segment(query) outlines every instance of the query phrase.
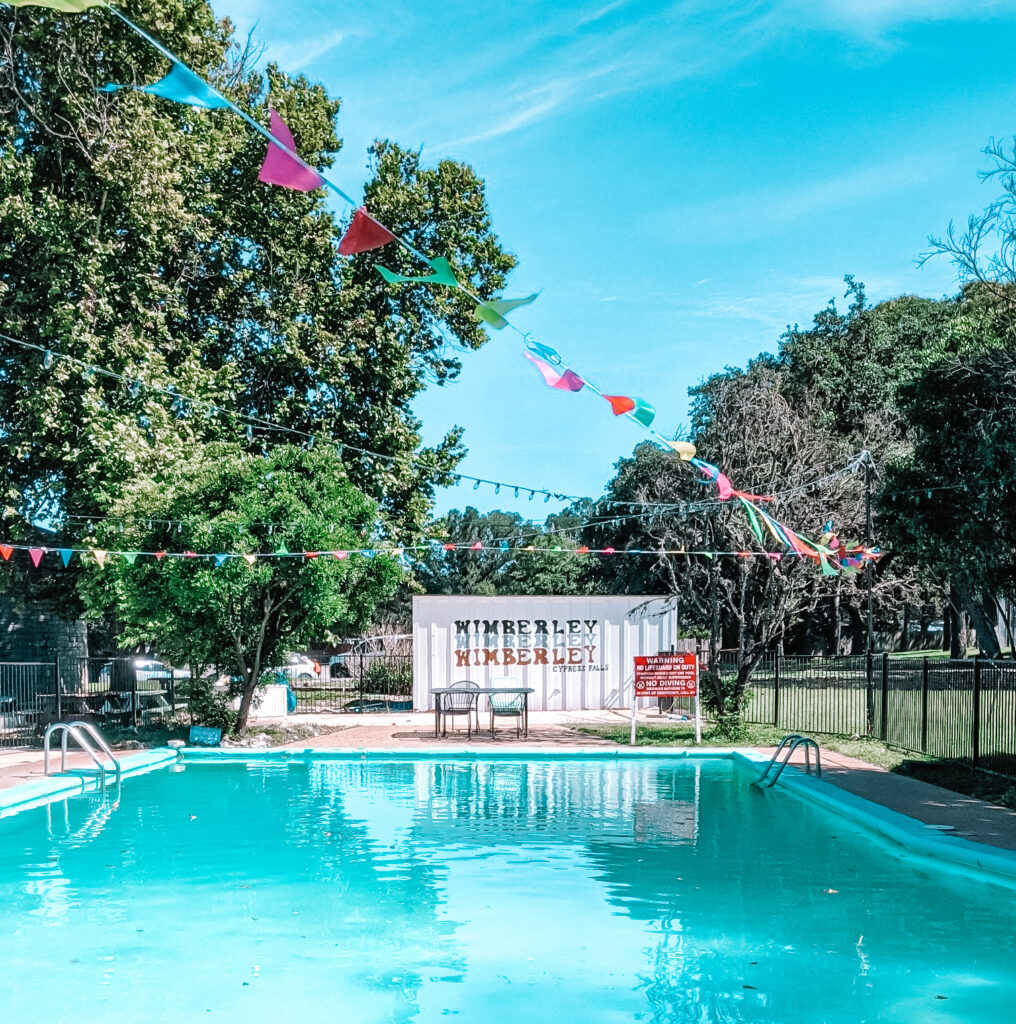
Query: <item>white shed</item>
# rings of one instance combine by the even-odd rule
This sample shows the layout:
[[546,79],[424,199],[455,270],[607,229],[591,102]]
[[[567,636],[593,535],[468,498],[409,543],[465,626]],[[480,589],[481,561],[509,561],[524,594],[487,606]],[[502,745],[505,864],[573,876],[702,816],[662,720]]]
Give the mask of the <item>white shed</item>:
[[434,707],[430,691],[467,678],[485,687],[491,678],[513,677],[520,685],[534,687],[529,707],[536,710],[583,710],[631,706],[635,656],[669,651],[676,639],[678,618],[675,599],[649,596],[533,596],[487,597],[481,596],[416,596],[413,601],[413,707],[420,710]]

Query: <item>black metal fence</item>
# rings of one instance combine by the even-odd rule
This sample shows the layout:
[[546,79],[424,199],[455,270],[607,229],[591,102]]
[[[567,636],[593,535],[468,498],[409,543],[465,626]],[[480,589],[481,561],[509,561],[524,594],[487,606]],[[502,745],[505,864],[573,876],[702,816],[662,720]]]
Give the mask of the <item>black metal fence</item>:
[[[748,712],[749,721],[795,731],[878,737],[892,746],[937,757],[966,761],[981,768],[1016,776],[1016,661],[983,659],[953,660],[882,655],[851,657],[772,656],[764,657],[753,673]],[[724,675],[736,670],[732,660],[723,656],[719,666]]]
[[287,666],[283,672],[296,698],[296,712],[368,712],[412,709],[412,655],[387,653],[357,653],[339,657],[329,665],[321,665],[319,673],[300,666]]
[[51,662],[0,662],[0,746],[18,746],[33,741],[52,721],[87,718],[106,724],[140,726],[173,714],[181,707],[188,680],[187,676],[153,659],[130,657],[126,658],[58,658]]

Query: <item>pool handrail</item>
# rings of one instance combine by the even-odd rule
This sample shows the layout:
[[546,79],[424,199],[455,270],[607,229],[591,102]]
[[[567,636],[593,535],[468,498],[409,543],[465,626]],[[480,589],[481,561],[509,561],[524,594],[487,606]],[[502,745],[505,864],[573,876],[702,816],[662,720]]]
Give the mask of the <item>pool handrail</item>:
[[[805,758],[805,774],[811,774],[810,750],[815,749],[816,775],[821,778],[821,767],[820,748],[814,739],[798,734],[787,734],[781,741],[762,774],[754,784],[760,788],[771,788],[777,781],[798,747],[803,747]],[[771,779],[767,780],[770,771],[776,763],[786,747],[787,752]]]
[[82,721],[56,722],[47,726],[44,737],[44,775],[50,775],[49,760],[52,735],[56,732],[61,732],[61,761],[60,772],[65,773],[68,738],[74,738],[81,749],[87,753],[98,768],[101,788],[105,789],[108,769],[96,752],[92,739],[103,754],[112,762],[116,783],[119,788],[121,780],[121,767],[119,762],[97,728],[90,723]]

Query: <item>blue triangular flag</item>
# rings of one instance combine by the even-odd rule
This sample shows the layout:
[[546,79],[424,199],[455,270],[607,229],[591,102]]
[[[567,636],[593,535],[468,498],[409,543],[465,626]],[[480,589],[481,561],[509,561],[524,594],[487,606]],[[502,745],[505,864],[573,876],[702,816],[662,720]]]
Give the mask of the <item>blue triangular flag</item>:
[[59,549],[59,553],[63,563],[64,567],[67,567],[74,553],[73,549]]
[[215,554],[215,567],[217,568],[221,567],[224,563],[230,556],[227,554]]
[[500,551],[509,551],[509,543],[506,541],[500,541]]
[[135,86],[115,84],[111,83],[101,87],[99,91],[113,92],[120,89],[134,89],[152,94],[182,104],[212,109],[229,107],[228,101],[221,97],[206,83],[186,66],[175,62],[165,77],[149,86]]

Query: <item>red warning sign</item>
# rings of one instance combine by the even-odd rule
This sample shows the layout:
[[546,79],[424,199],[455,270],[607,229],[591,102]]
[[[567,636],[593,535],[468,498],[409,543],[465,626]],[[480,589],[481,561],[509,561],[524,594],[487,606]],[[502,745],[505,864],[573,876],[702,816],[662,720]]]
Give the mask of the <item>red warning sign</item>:
[[655,655],[635,657],[635,697],[695,697],[698,691],[698,659],[696,653],[669,652]]

